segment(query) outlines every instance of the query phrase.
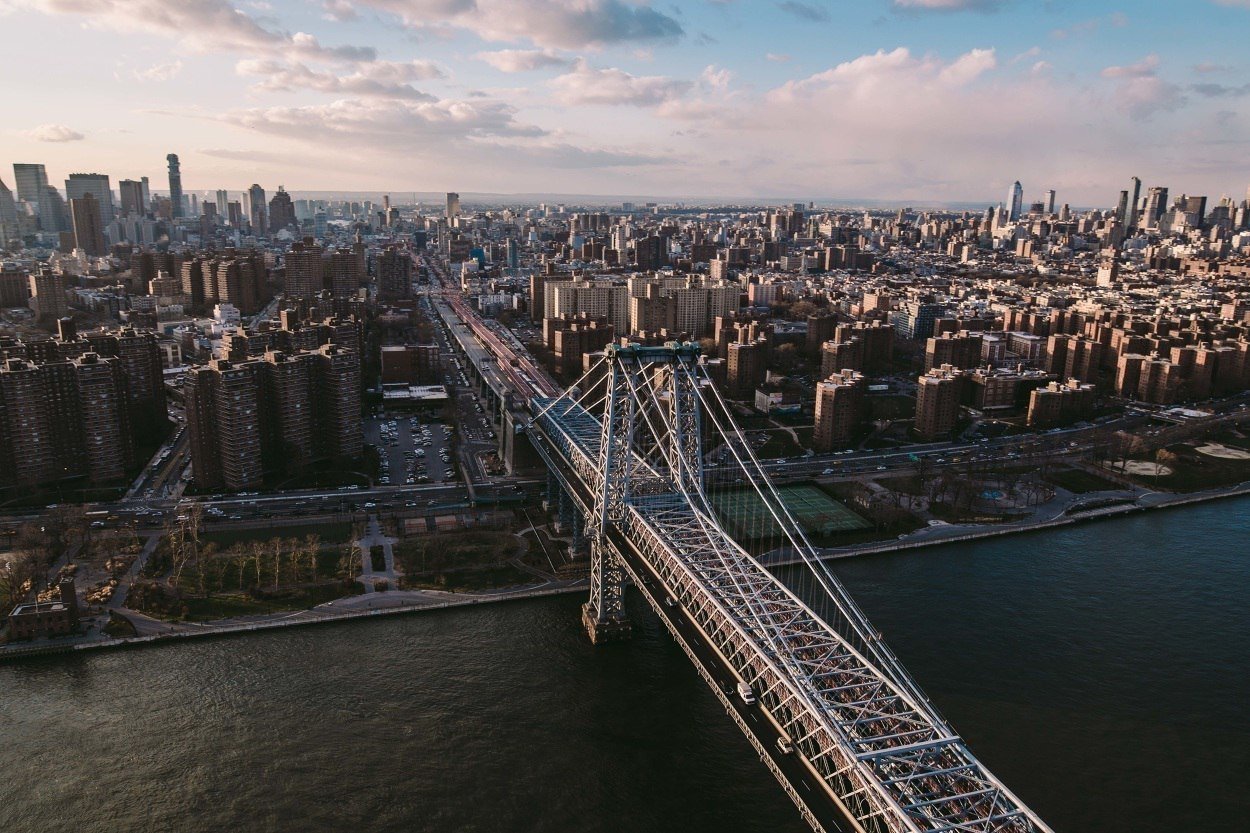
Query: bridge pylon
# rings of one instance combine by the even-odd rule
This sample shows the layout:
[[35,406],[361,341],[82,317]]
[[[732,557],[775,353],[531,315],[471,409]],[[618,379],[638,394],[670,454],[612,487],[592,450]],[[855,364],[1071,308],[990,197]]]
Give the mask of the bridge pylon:
[[582,619],[593,644],[629,639],[632,633],[632,625],[624,609],[624,570],[616,554],[596,537],[591,543],[591,599],[582,606]]

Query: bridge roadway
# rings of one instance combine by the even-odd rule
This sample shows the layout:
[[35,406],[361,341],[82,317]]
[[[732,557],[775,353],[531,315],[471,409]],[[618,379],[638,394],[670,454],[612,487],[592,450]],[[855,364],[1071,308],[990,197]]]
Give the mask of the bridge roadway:
[[[975,759],[874,633],[862,642],[843,625],[835,630],[730,539],[715,520],[700,514],[680,493],[657,491],[631,498],[624,516],[607,530],[606,542],[634,583],[682,647],[812,827],[824,831],[1044,831],[1048,828]],[[535,421],[535,444],[572,499],[587,513],[594,506],[595,472],[599,450],[598,419],[577,406],[559,404]],[[735,691],[739,681],[750,684],[756,701],[748,704]],[[539,414],[552,401],[538,399],[531,404]]]

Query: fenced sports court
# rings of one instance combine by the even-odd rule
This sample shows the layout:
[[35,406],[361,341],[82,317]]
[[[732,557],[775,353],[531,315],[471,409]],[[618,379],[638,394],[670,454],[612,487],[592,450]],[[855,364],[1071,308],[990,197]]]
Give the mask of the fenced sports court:
[[[869,528],[871,524],[812,484],[795,484],[776,487],[783,502],[798,523],[809,536],[820,538],[840,532],[849,532]],[[781,535],[781,531],[754,489],[747,487],[723,492],[714,492],[710,495],[722,522],[736,540],[743,541],[770,539]]]

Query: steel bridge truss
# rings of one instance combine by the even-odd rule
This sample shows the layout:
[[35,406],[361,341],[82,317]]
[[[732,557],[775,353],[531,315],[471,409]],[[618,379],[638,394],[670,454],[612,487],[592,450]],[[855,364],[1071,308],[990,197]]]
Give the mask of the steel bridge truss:
[[[670,345],[664,348],[609,348],[605,360],[606,390],[601,403],[578,402],[574,395],[534,401],[539,450],[586,514],[592,554],[592,593],[583,615],[592,636],[626,627],[621,583],[627,573],[640,587],[653,574],[727,667],[753,690],[761,707],[792,742],[795,752],[857,831],[1023,833],[1050,829],[979,762],[923,694],[815,552],[780,499],[689,345]],[[781,531],[788,547],[800,554],[830,612],[823,617],[727,534],[705,490],[701,452],[706,431],[724,444]],[[775,765],[773,769],[814,827],[820,827]]]

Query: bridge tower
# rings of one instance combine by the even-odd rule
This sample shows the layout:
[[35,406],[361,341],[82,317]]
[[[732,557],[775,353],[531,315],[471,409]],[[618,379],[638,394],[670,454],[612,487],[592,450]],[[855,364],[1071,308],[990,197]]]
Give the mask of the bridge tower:
[[[591,559],[591,595],[583,610],[583,622],[594,644],[630,637],[631,627],[624,608],[624,569],[606,537],[613,524],[620,521],[639,482],[654,484],[658,481],[670,488],[679,483],[703,483],[699,405],[694,373],[678,372],[678,364],[697,362],[698,350],[696,345],[671,343],[662,347],[609,346],[606,351],[606,387],[594,508],[586,523]],[[655,431],[657,424],[673,426],[673,431]],[[662,416],[654,411],[659,407],[668,411]]]

